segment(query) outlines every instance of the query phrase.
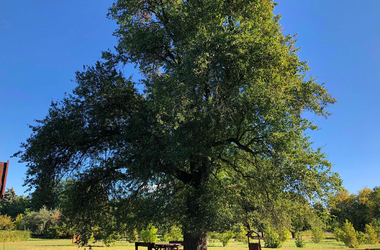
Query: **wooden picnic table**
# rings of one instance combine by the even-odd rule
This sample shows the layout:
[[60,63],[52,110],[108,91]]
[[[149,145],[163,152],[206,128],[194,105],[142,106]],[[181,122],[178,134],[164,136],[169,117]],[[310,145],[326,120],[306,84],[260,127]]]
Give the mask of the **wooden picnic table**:
[[140,246],[149,248],[147,249],[150,250],[161,250],[163,249],[168,250],[172,250],[174,249],[179,250],[179,245],[181,244],[173,243],[151,243],[139,242],[135,242],[135,250],[138,250],[139,245]]

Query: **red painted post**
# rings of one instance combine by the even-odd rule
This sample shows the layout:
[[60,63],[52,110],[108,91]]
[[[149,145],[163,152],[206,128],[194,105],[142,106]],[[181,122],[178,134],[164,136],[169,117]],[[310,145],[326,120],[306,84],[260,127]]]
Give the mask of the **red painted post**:
[[9,165],[9,159],[6,163],[4,162],[0,162],[0,201],[4,196],[6,184],[7,176]]

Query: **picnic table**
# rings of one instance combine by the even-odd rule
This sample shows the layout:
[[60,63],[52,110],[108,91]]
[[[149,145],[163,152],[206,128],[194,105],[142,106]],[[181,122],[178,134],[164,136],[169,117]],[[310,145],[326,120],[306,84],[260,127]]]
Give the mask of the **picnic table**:
[[181,244],[173,243],[151,243],[139,242],[135,242],[135,250],[139,250],[138,249],[139,246],[143,247],[147,247],[148,249],[149,250],[161,250],[163,249],[168,250],[172,250],[174,249],[179,250],[179,245]]

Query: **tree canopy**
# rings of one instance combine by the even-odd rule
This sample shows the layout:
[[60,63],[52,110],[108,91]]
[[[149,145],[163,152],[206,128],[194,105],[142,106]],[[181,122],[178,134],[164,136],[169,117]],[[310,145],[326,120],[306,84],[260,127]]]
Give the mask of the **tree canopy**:
[[[25,185],[44,191],[47,203],[52,189],[62,178],[70,176],[75,182],[73,192],[78,216],[95,202],[97,208],[106,207],[116,218],[115,222],[136,226],[146,221],[175,222],[183,226],[186,249],[206,249],[205,236],[207,231],[227,229],[236,222],[246,223],[253,214],[269,215],[277,209],[277,205],[289,199],[321,199],[341,184],[339,177],[331,171],[331,165],[321,149],[314,149],[306,132],[318,128],[303,115],[307,112],[327,118],[330,114],[325,109],[336,101],[327,92],[325,86],[309,76],[307,64],[299,59],[294,37],[283,34],[279,21],[280,17],[273,14],[275,4],[269,0],[248,1],[244,0],[139,0],[133,1],[117,0],[109,10],[109,17],[117,22],[120,27],[114,32],[119,41],[116,50],[103,52],[101,61],[76,73],[77,87],[60,102],[52,103],[47,116],[31,127],[33,132],[19,153],[22,161],[27,163],[28,170]],[[136,82],[124,74],[123,65],[134,63],[143,77]],[[144,91],[138,91],[137,86],[142,86]]]

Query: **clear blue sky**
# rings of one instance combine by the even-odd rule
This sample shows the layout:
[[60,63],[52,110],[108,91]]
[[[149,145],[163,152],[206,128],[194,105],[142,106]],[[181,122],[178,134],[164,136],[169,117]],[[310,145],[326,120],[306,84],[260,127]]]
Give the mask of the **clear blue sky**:
[[[318,77],[319,82],[325,82],[328,90],[339,102],[329,109],[333,114],[328,120],[318,117],[312,117],[322,130],[311,134],[316,147],[323,146],[328,158],[334,165],[333,170],[339,173],[344,181],[344,187],[353,193],[365,187],[380,186],[380,155],[379,151],[380,139],[379,123],[380,61],[380,0],[281,0],[275,11],[283,16],[281,22],[286,34],[298,34],[298,46],[302,48],[299,54],[302,60],[307,60],[313,76]],[[83,65],[91,65],[99,59],[100,52],[116,45],[116,39],[111,35],[116,27],[115,22],[106,18],[107,9],[113,1],[99,0],[66,0],[62,1],[40,0],[31,1],[27,0],[0,0],[0,161],[11,160],[7,183],[8,188],[13,186],[17,194],[22,194],[26,188],[22,186],[26,170],[25,165],[19,164],[17,158],[10,158],[19,148],[20,143],[26,140],[32,133],[27,124],[35,124],[33,119],[44,119],[51,102],[62,99],[65,92],[70,92],[75,87],[74,78],[76,70],[81,70]],[[133,66],[125,71],[133,74]]]

